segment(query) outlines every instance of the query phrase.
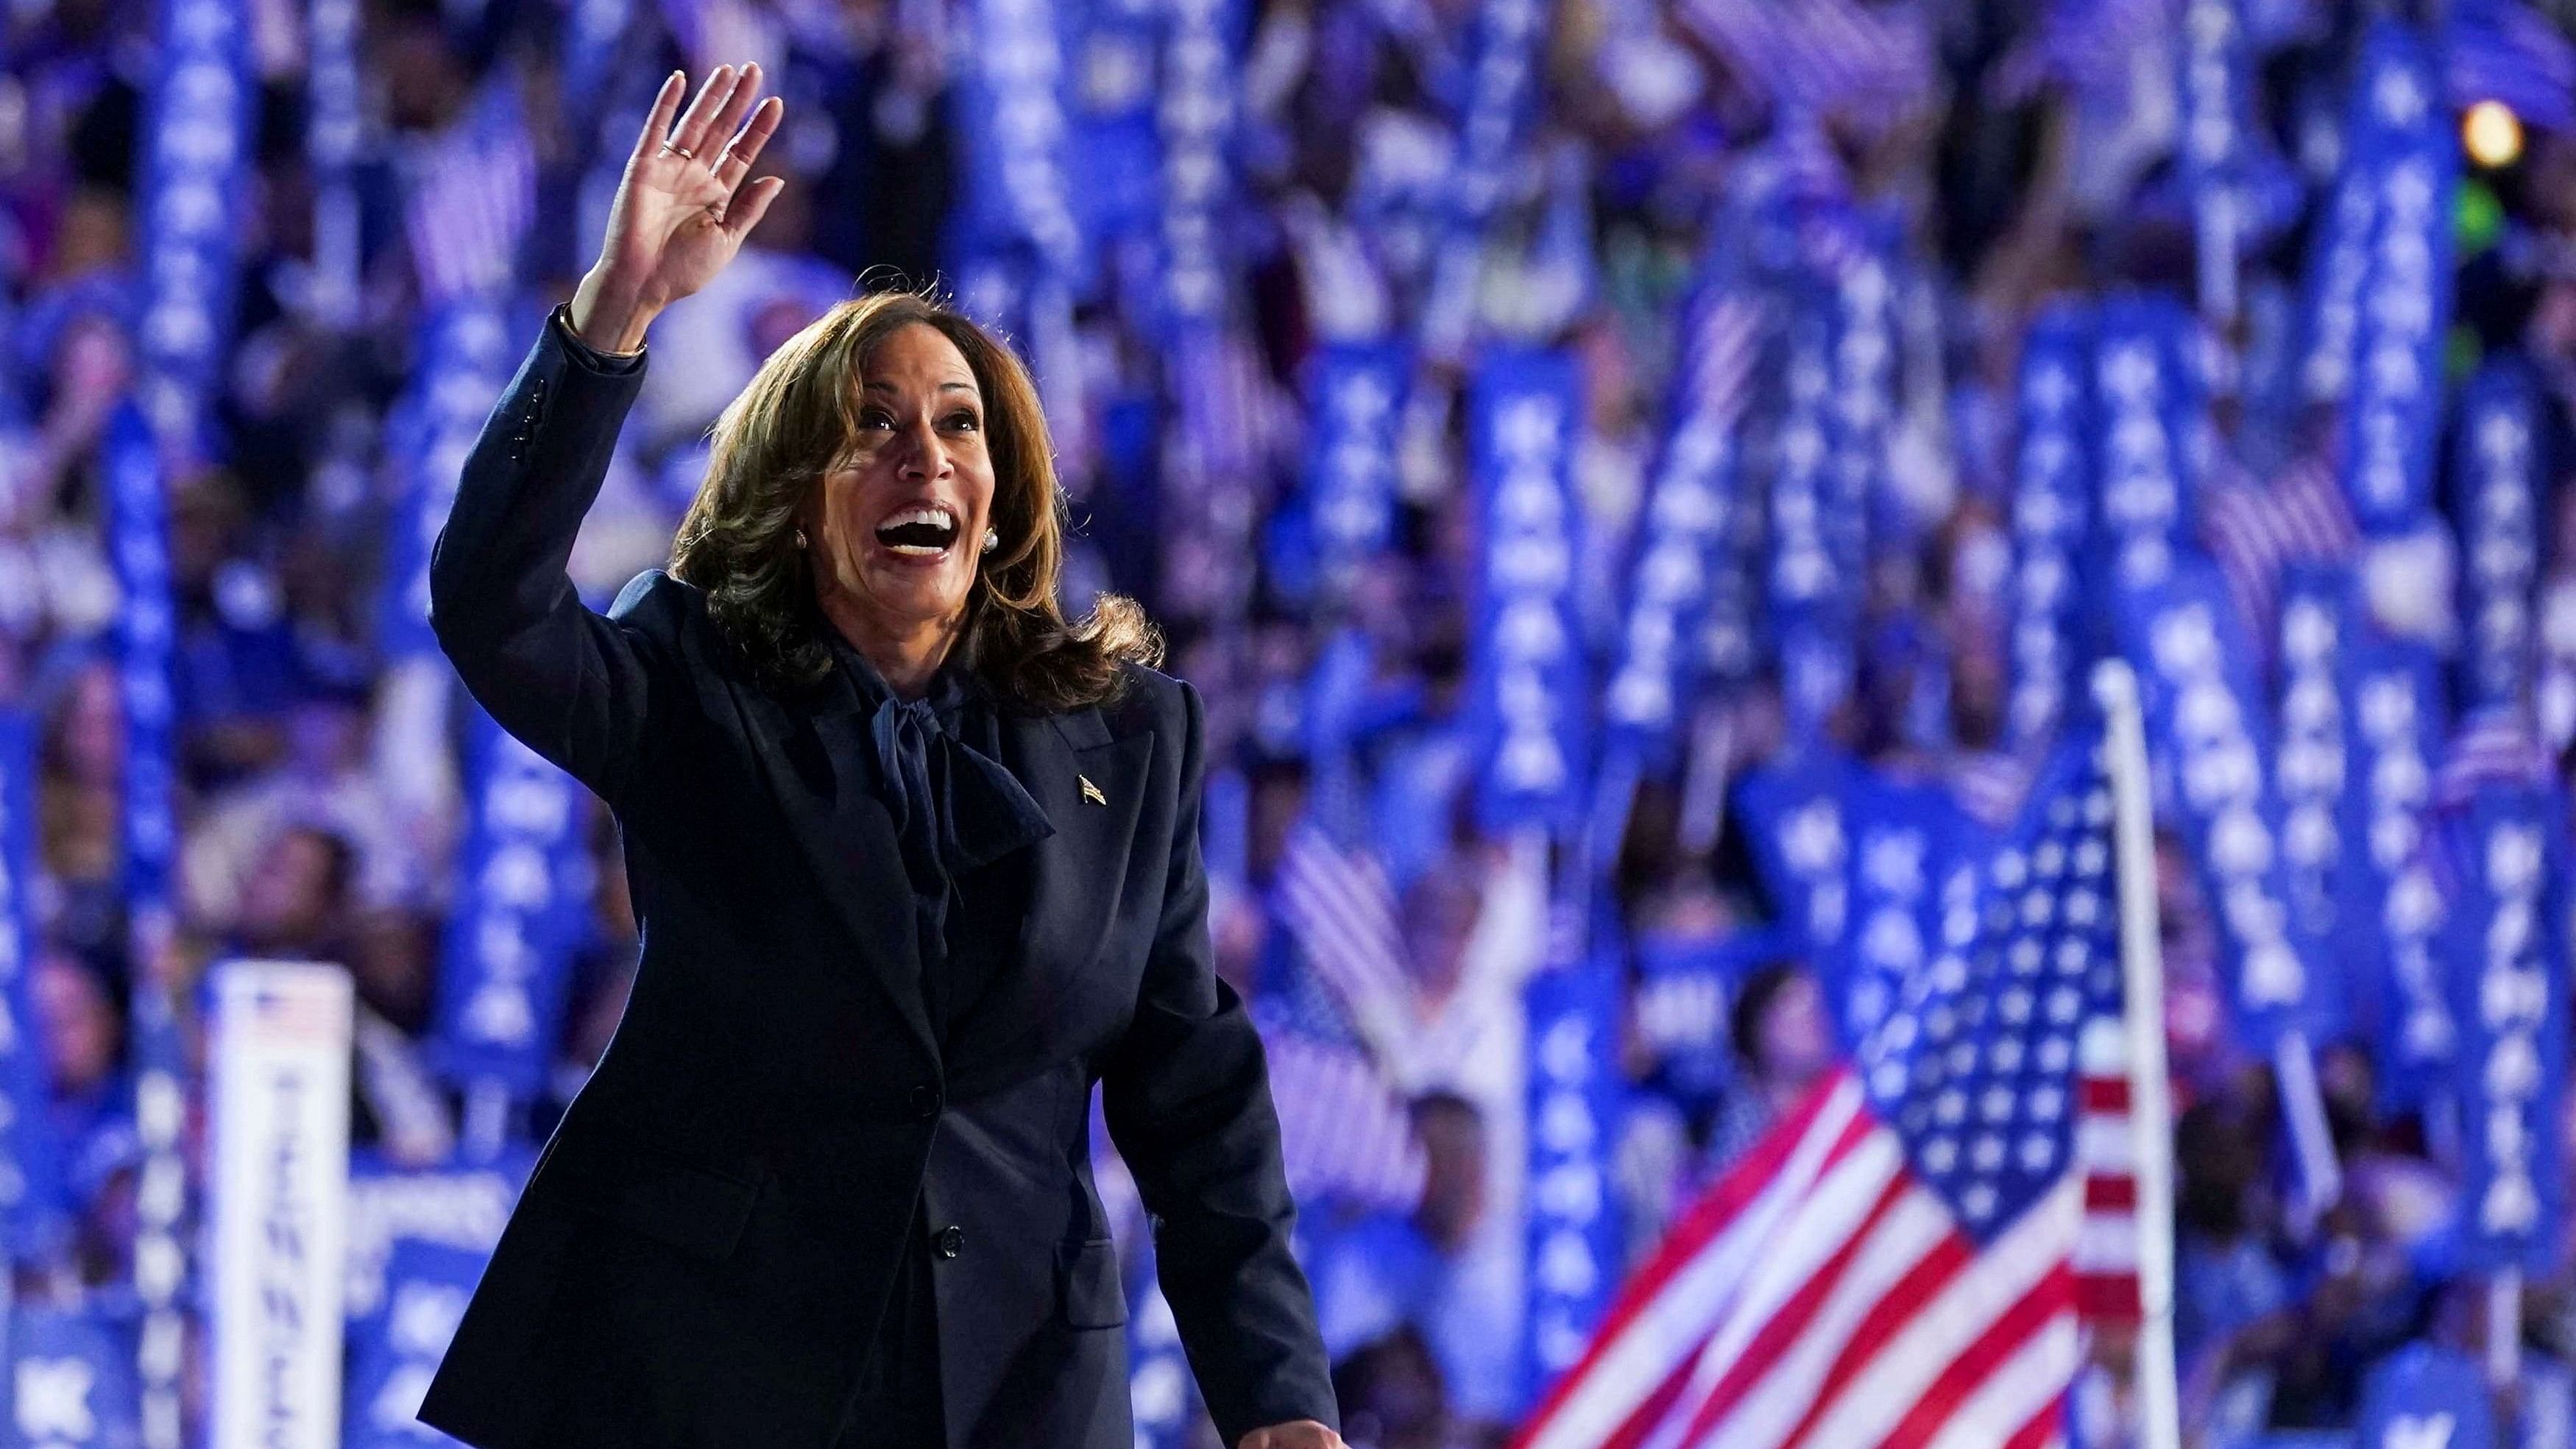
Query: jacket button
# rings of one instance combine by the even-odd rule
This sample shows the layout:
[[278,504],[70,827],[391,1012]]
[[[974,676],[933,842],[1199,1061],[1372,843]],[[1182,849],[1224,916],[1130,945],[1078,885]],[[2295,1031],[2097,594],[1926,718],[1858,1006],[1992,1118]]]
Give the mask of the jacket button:
[[961,1228],[955,1224],[942,1229],[936,1238],[936,1246],[939,1256],[945,1259],[957,1259],[962,1251],[963,1234]]
[[927,1120],[936,1116],[941,1108],[941,1094],[937,1088],[927,1084],[920,1084],[912,1088],[908,1097],[909,1106],[917,1118]]

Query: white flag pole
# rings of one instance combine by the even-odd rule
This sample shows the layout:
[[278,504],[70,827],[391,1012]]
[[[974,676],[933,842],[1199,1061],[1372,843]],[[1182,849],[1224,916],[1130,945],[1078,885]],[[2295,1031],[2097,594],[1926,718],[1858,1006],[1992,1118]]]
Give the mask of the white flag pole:
[[2120,952],[2124,973],[2127,1068],[2137,1201],[2138,1277],[2142,1313],[2136,1346],[2135,1383],[2139,1449],[2177,1449],[2180,1444],[2177,1366],[2172,1332],[2174,1251],[2171,1106],[2164,1034],[2163,984],[2147,756],[2135,676],[2127,664],[2114,658],[2097,665],[2092,683],[2106,719],[2107,772],[2112,785]]

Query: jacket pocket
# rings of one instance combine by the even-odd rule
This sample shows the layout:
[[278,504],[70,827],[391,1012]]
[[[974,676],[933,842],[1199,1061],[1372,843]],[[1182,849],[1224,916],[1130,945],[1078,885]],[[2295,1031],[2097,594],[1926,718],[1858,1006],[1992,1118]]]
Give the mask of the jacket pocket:
[[1063,1315],[1068,1326],[1078,1328],[1113,1327],[1127,1322],[1127,1305],[1114,1240],[1104,1239],[1058,1247],[1058,1263]]
[[597,1213],[642,1234],[708,1261],[721,1261],[736,1248],[762,1185],[757,1170],[724,1171],[627,1132],[593,1123],[568,1123],[558,1132],[541,1165],[542,1190],[568,1206]]

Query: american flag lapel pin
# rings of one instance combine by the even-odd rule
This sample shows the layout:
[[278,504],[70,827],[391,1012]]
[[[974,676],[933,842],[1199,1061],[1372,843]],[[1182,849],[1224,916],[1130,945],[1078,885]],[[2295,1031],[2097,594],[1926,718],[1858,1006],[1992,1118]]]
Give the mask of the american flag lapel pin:
[[1077,778],[1079,782],[1083,798],[1090,803],[1105,806],[1107,802],[1105,795],[1096,784],[1078,773]]

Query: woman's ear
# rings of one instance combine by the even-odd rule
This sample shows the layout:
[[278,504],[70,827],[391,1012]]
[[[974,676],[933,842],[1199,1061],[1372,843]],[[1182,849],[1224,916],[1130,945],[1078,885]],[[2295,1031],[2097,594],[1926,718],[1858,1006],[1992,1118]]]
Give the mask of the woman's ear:
[[822,521],[824,510],[818,505],[825,489],[819,478],[796,502],[792,508],[788,539],[791,546],[801,553],[814,556],[824,549]]

